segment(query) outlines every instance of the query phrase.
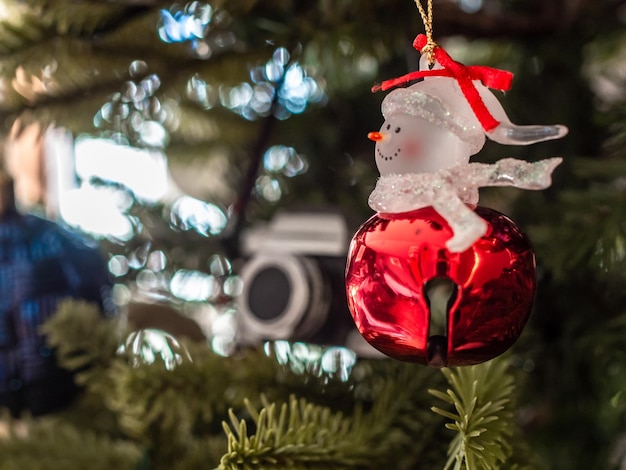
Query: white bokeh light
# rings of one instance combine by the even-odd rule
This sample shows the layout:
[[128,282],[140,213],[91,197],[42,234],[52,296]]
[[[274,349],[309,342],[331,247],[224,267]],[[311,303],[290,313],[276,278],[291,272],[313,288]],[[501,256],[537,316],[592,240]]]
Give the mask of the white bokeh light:
[[96,237],[111,237],[119,240],[126,241],[133,237],[134,231],[133,225],[130,218],[125,215],[125,207],[120,207],[115,193],[120,193],[120,191],[112,188],[102,187],[96,187],[88,184],[77,189],[66,192],[61,196],[60,214],[64,221]]
[[186,301],[206,301],[214,295],[216,290],[216,279],[212,276],[198,271],[181,269],[176,272],[172,278],[170,284],[170,290],[174,296]]
[[94,178],[122,185],[132,192],[136,198],[150,204],[159,201],[165,194],[167,190],[167,163],[165,155],[161,152],[135,148],[128,146],[120,145],[108,140],[100,139],[84,138],[76,141],[75,147],[76,161],[76,173],[84,182]]
[[215,204],[207,203],[189,196],[183,196],[176,201],[172,208],[171,215],[172,223],[183,230],[194,230],[198,233],[204,236],[216,235],[222,232],[226,226],[228,220],[225,213],[218,207]]
[[78,187],[59,193],[59,212],[64,221],[96,237],[127,241],[135,235],[135,218],[128,214],[134,202],[133,195],[138,201],[149,204],[159,202],[165,196],[168,189],[168,174],[166,157],[162,152],[135,148],[118,144],[109,140],[93,138],[80,138],[74,144],[75,164],[75,174],[79,181]]

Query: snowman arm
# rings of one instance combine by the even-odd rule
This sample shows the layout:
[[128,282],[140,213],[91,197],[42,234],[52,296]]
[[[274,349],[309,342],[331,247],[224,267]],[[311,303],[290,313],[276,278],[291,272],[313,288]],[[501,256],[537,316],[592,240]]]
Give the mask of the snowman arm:
[[433,207],[447,222],[453,232],[453,236],[446,243],[447,248],[452,252],[462,252],[466,250],[487,232],[487,222],[479,216],[462,201],[458,196],[454,187],[444,184],[433,199]]
[[471,186],[479,187],[492,186],[512,186],[524,189],[529,189],[534,190],[548,188],[551,184],[551,175],[554,169],[562,162],[562,158],[556,157],[533,162],[528,162],[521,160],[511,158],[507,158],[500,160],[494,164],[470,163],[468,170],[464,177],[469,182]]

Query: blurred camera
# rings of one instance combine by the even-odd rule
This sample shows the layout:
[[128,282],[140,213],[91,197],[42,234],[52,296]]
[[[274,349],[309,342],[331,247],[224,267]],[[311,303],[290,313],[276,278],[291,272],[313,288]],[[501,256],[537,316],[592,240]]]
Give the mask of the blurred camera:
[[239,273],[244,287],[237,303],[240,343],[251,344],[266,340],[279,340],[300,341],[324,345],[344,346],[364,357],[381,355],[364,340],[355,327],[347,306],[345,287],[345,266],[350,234],[347,222],[343,214],[328,212],[284,212],[276,215],[267,225],[251,229],[242,235],[242,251],[247,258]]

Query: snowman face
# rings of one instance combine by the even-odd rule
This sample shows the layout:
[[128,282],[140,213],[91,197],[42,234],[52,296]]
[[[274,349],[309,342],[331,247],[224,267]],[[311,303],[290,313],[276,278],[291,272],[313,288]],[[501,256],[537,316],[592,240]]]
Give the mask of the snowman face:
[[430,173],[462,163],[468,163],[471,152],[466,144],[455,135],[443,127],[434,125],[420,117],[397,113],[389,116],[383,124],[379,132],[370,134],[370,138],[376,141],[375,152],[375,159],[380,175],[412,173]]

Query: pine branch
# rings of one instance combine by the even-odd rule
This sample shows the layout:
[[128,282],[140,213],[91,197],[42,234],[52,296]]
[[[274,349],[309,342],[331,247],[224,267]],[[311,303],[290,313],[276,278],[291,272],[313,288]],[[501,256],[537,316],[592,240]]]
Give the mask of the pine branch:
[[40,46],[49,41],[51,35],[81,37],[90,38],[94,35],[103,33],[112,28],[117,28],[137,15],[144,12],[145,8],[134,6],[115,4],[111,2],[60,0],[52,2],[48,0],[36,0],[28,2],[18,2],[8,3],[2,7],[7,10],[0,21],[0,55],[5,55],[15,51],[34,46]]
[[372,468],[384,468],[392,463],[395,470],[420,468],[425,469],[431,468],[438,469],[442,468],[441,456],[447,439],[442,417],[430,412],[427,405],[430,401],[428,388],[443,385],[442,376],[436,369],[420,367],[413,364],[394,361],[372,361],[365,365],[365,370],[355,370],[355,374],[364,374],[365,378],[356,385],[355,395],[359,396],[370,383],[371,402],[369,406],[368,417],[373,424],[370,430],[371,445],[380,448],[386,458],[385,465],[373,463]]
[[168,440],[170,447],[177,449],[185,444],[196,430],[201,429],[214,420],[215,414],[220,412],[224,402],[228,402],[228,398],[224,396],[230,383],[228,375],[222,375],[225,364],[218,362],[217,357],[207,362],[207,356],[201,357],[195,353],[193,361],[186,360],[172,370],[168,369],[159,357],[153,364],[138,364],[135,368],[124,361],[116,361],[109,373],[114,381],[112,390],[96,390],[101,394],[106,394],[105,399],[108,406],[118,415],[122,429],[129,435],[147,442],[151,442],[157,447]]
[[512,375],[507,372],[508,360],[498,359],[486,363],[470,367],[442,370],[451,388],[444,393],[438,390],[428,390],[432,395],[443,400],[454,407],[454,411],[433,407],[434,412],[452,420],[446,427],[457,432],[450,445],[448,452],[449,458],[444,468],[458,470],[495,470],[507,461],[512,451],[511,439],[514,433],[512,399],[514,388]]
[[[550,270],[557,280],[567,279],[571,283],[574,279],[589,285],[589,273],[598,280],[600,290],[606,290],[606,284],[621,285],[624,281],[624,262],[626,250],[626,231],[623,222],[626,211],[626,192],[624,188],[624,179],[619,174],[624,169],[624,165],[617,162],[608,164],[609,169],[614,171],[615,181],[611,183],[603,183],[597,180],[586,190],[579,188],[559,191],[559,205],[555,204],[550,207],[539,208],[538,220],[545,221],[540,225],[535,223],[529,227],[528,232],[541,256],[542,264]],[[599,179],[603,170],[595,171]]]
[[18,50],[28,44],[36,43],[43,40],[46,33],[45,28],[41,25],[37,19],[36,9],[34,9],[22,2],[13,2],[2,6],[6,9],[6,13],[0,23],[0,54],[6,54],[14,50]]
[[[15,470],[27,468],[31,470],[57,470],[62,468],[68,470],[107,470],[111,469],[122,470],[134,470],[141,457],[142,449],[134,443],[123,440],[118,440],[78,428],[63,422],[52,419],[33,421],[27,419],[17,423],[5,420],[9,435],[0,438],[0,470]],[[0,425],[4,421],[0,419]]]
[[[86,304],[68,302],[44,327],[49,339],[58,350],[61,363],[72,368],[82,368],[79,377],[86,388],[85,403],[106,417],[104,426],[92,426],[70,416],[65,417],[81,428],[100,429],[127,436],[142,443],[150,450],[152,461],[170,462],[178,455],[190,455],[181,468],[190,468],[201,459],[217,464],[227,447],[226,437],[219,434],[219,423],[228,416],[227,409],[241,410],[246,399],[249,407],[261,407],[261,400],[249,400],[262,394],[278,403],[284,402],[289,394],[297,393],[308,404],[327,411],[319,415],[309,411],[300,413],[301,422],[312,441],[307,449],[317,460],[328,458],[325,441],[315,441],[316,432],[325,437],[329,423],[336,423],[328,429],[346,433],[342,442],[337,441],[333,460],[348,468],[363,467],[366,460],[370,468],[381,468],[391,461],[397,470],[414,468],[418,463],[426,468],[440,468],[442,451],[435,443],[446,443],[439,435],[443,430],[440,417],[428,411],[424,404],[428,402],[427,388],[436,386],[441,375],[434,370],[394,361],[362,360],[355,365],[348,379],[328,375],[319,367],[295,367],[295,356],[287,363],[280,363],[260,350],[247,350],[230,357],[217,356],[205,343],[180,344],[172,350],[181,360],[167,363],[155,351],[156,361],[146,363],[139,351],[134,353],[128,348],[124,354],[116,353],[120,339],[125,337],[117,324],[101,317],[93,307]],[[198,447],[198,439],[205,439],[205,447]],[[279,448],[273,448],[269,454],[277,452],[284,457]]]
[[[252,421],[239,420],[231,409],[230,424],[223,424],[229,443],[229,451],[222,457],[220,469],[225,470],[256,468],[283,468],[287,469],[336,468],[387,468],[392,464],[394,469],[431,468],[441,468],[441,462],[430,452],[438,449],[434,443],[445,442],[436,434],[441,424],[439,417],[427,412],[422,406],[426,401],[426,383],[436,379],[432,369],[418,368],[411,364],[385,361],[373,361],[356,368],[353,374],[362,378],[354,382],[353,393],[358,399],[352,402],[352,408],[338,413],[334,407],[315,405],[308,400],[291,396],[286,404],[263,400],[264,406],[260,412],[247,404],[247,412]],[[249,433],[250,423],[255,430]]]
[[345,417],[340,413],[334,413],[328,408],[311,404],[304,400],[291,397],[290,401],[279,406],[265,402],[265,406],[258,412],[246,401],[246,407],[256,427],[255,433],[248,437],[248,426],[245,420],[239,420],[232,410],[229,412],[231,425],[224,423],[224,430],[228,438],[228,451],[222,458],[219,469],[224,470],[233,470],[253,468],[261,469],[266,468],[312,469],[337,468],[359,468],[367,466],[373,459],[378,460],[379,449],[370,445],[367,433],[367,423],[362,413],[357,412],[351,417]]
[[54,316],[40,327],[40,332],[45,335],[48,345],[53,348],[59,365],[71,371],[77,371],[76,381],[81,384],[86,384],[92,378],[101,377],[102,372],[108,369],[115,356],[121,337],[122,329],[119,319],[104,319],[99,307],[95,304],[77,300],[68,299],[61,302]]

